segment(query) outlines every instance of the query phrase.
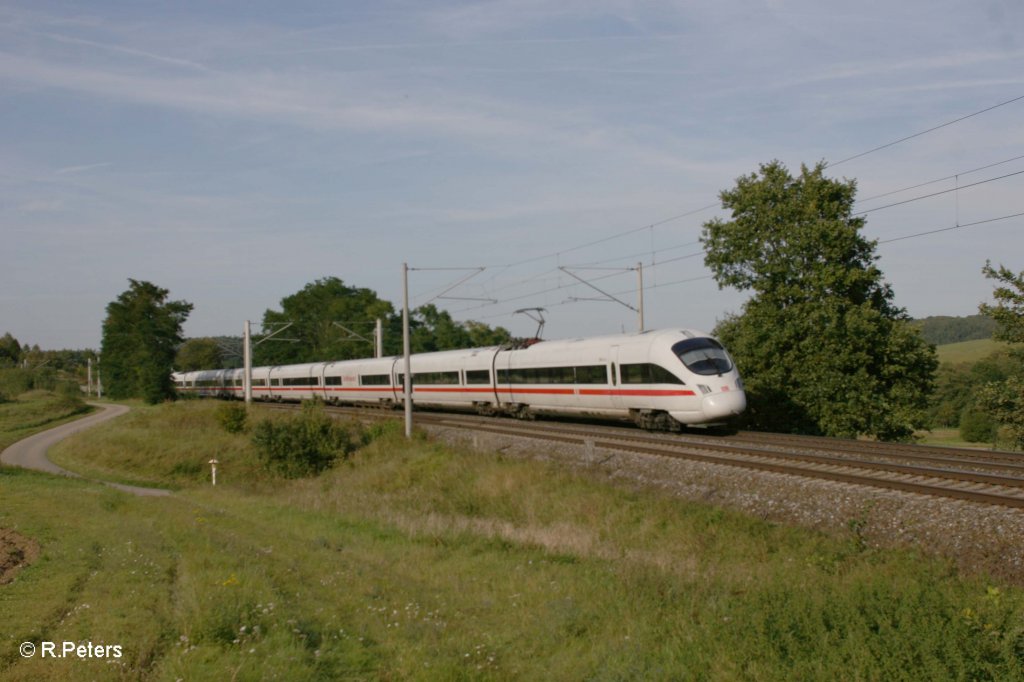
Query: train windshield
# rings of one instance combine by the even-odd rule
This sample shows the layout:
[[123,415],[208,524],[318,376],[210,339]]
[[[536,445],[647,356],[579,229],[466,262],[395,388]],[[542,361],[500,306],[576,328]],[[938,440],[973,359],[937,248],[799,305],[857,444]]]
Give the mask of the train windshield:
[[696,374],[703,375],[720,375],[732,369],[732,361],[722,346],[712,338],[696,338],[681,341],[672,346],[672,350],[688,369]]

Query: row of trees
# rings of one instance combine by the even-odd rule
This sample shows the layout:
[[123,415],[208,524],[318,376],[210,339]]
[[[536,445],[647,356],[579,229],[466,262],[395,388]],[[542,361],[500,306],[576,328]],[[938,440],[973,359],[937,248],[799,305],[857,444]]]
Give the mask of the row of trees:
[[[174,395],[170,374],[172,367],[183,371],[237,366],[238,359],[225,352],[226,339],[183,339],[182,327],[192,309],[191,302],[169,300],[169,291],[148,282],[131,279],[129,289],[108,305],[103,328],[102,363],[106,393],[114,399],[138,397],[155,404]],[[370,338],[374,319],[383,319],[386,355],[401,353],[401,316],[390,302],[381,299],[372,290],[347,286],[341,279],[331,277],[318,280],[282,300],[280,310],[266,310],[262,325],[267,334],[290,323],[285,335],[289,341],[259,344],[254,353],[254,364],[284,364],[368,357],[374,352]],[[459,324],[448,313],[428,304],[414,311],[411,321],[411,343],[414,353],[504,343],[512,338],[507,330],[471,321]],[[362,332],[357,339],[348,331],[355,328]]]
[[[281,364],[317,361],[330,358],[340,360],[372,356],[374,349],[371,339],[375,319],[382,319],[385,356],[402,353],[402,316],[391,303],[378,297],[373,290],[348,286],[340,278],[328,277],[309,284],[294,294],[281,300],[281,310],[266,310],[262,321],[263,331],[269,332],[288,324],[292,324],[283,335],[295,341],[287,343],[268,343],[258,346],[254,354],[254,362],[258,364]],[[476,321],[456,322],[448,312],[429,304],[412,311],[410,322],[410,343],[413,353],[499,344],[511,340],[510,332],[502,327],[492,328]]]
[[22,344],[7,331],[0,339],[0,403],[6,402],[30,390],[57,391],[69,407],[76,409],[82,405],[78,386],[85,381],[87,361],[96,355],[90,350],[43,350],[37,345]]
[[[257,365],[272,365],[371,357],[374,352],[373,332],[376,319],[382,320],[385,356],[402,353],[402,318],[391,303],[378,297],[373,290],[348,286],[339,278],[329,277],[314,281],[296,293],[282,299],[280,310],[267,310],[263,316],[262,327],[264,336],[282,329],[281,340],[255,345],[253,362]],[[474,321],[456,322],[449,313],[429,304],[412,311],[410,323],[410,342],[412,351],[416,353],[450,349],[496,345],[508,342],[512,338],[508,330]],[[240,366],[242,338],[191,338],[181,346],[175,360],[175,368],[184,371]]]
[[92,350],[74,350],[70,349],[54,350],[42,350],[38,344],[21,343],[10,332],[6,332],[0,339],[0,369],[20,367],[31,369],[42,367],[46,367],[68,375],[83,375],[89,359],[96,359],[96,353]]
[[915,323],[921,331],[923,338],[930,343],[937,345],[957,343],[973,340],[991,339],[997,326],[995,320],[981,313],[964,317],[934,316],[916,320]]

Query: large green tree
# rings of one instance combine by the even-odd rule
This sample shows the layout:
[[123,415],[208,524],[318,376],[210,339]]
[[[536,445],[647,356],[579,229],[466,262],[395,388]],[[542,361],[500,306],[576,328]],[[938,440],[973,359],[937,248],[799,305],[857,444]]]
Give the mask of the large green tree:
[[187,339],[177,350],[174,365],[177,370],[184,372],[200,370],[219,369],[227,366],[224,352],[216,339],[208,337]]
[[[402,318],[391,303],[380,298],[371,289],[350,287],[337,277],[327,277],[308,284],[301,290],[281,300],[281,311],[267,310],[263,318],[263,332],[269,334],[289,325],[276,339],[258,345],[253,353],[256,365],[297,363],[372,357],[374,349],[372,339],[374,321],[381,318],[383,325],[385,355],[396,355],[402,353]],[[478,322],[456,322],[448,312],[428,304],[412,311],[410,326],[412,352],[425,352],[503,343],[511,338],[508,331],[500,327],[493,328]]]
[[492,328],[480,322],[470,321],[463,323],[456,322],[447,311],[437,309],[433,304],[427,304],[413,311],[410,343],[413,352],[425,352],[454,349],[497,345],[511,341],[511,334],[503,327]]
[[977,402],[1003,426],[1014,447],[1024,449],[1024,347],[1017,344],[1024,344],[1024,271],[1017,275],[1003,265],[995,269],[987,262],[983,274],[999,283],[994,290],[995,304],[981,304],[980,311],[994,319],[998,326],[993,338],[1014,344],[1010,352],[1013,362],[1010,375],[1002,380],[988,383],[977,393]]
[[[308,284],[301,290],[281,300],[281,310],[266,310],[263,319],[263,331],[269,334],[288,324],[292,325],[275,340],[258,345],[254,353],[254,363],[259,364],[283,364],[369,357],[373,355],[373,342],[358,338],[352,332],[365,339],[372,339],[374,320],[381,318],[390,332],[385,334],[386,338],[394,338],[395,312],[391,303],[381,299],[370,289],[347,286],[340,278],[327,277]],[[399,326],[398,331],[399,343],[401,338]]]
[[18,365],[22,356],[22,346],[8,331],[0,340],[0,367],[13,367]]
[[732,287],[752,293],[741,314],[730,316],[716,330],[735,358],[748,390],[748,419],[754,428],[843,436],[871,435],[884,439],[906,439],[925,422],[925,411],[937,363],[933,347],[923,340],[904,311],[893,303],[893,292],[876,265],[875,242],[860,235],[865,219],[852,215],[856,182],[826,178],[822,162],[794,177],[782,163],[775,161],[761,166],[759,172],[739,178],[734,188],[721,192],[722,207],[732,212],[729,220],[715,219],[705,223],[701,238],[706,254],[705,260],[720,288]]
[[177,348],[183,343],[182,326],[194,306],[189,302],[168,300],[169,291],[148,282],[129,279],[130,287],[107,306],[107,316],[103,324],[101,357],[102,379],[106,393],[112,398],[119,399],[137,397],[154,404],[175,395],[170,376]]

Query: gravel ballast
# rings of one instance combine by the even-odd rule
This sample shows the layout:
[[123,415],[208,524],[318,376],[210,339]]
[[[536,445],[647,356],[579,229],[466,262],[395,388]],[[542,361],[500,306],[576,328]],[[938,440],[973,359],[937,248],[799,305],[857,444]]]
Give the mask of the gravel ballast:
[[646,488],[665,491],[681,498],[731,508],[770,522],[797,525],[837,535],[855,533],[866,546],[878,548],[913,548],[927,555],[948,559],[964,573],[986,574],[1024,586],[1024,512],[1016,509],[729,466],[613,450],[585,445],[546,442],[532,438],[476,432],[437,426],[424,426],[429,433],[446,442],[467,446],[482,452],[554,462]]

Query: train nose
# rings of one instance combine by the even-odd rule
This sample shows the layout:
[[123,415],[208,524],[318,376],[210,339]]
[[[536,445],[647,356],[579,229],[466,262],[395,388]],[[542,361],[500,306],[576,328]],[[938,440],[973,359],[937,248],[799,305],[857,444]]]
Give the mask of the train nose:
[[733,390],[705,396],[703,400],[702,409],[705,416],[708,420],[723,419],[742,413],[746,406],[746,398],[743,390]]

